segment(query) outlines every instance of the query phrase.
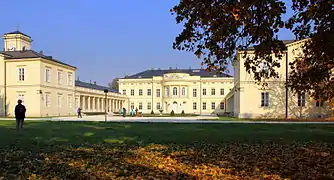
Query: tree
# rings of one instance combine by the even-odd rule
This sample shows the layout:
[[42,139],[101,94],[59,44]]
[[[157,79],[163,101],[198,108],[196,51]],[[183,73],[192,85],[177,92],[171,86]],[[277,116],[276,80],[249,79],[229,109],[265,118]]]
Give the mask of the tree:
[[[281,18],[286,12],[286,4],[281,0],[237,0],[233,1],[227,0],[181,0],[179,4],[175,6],[171,10],[172,14],[176,14],[176,23],[184,23],[184,27],[182,31],[176,38],[172,48],[180,50],[191,51],[199,58],[203,59],[202,65],[206,65],[208,71],[215,70],[218,72],[225,72],[228,64],[235,59],[237,50],[244,52],[243,57],[247,59],[244,64],[246,71],[254,74],[254,79],[258,82],[262,82],[266,79],[280,76],[274,69],[280,67],[280,61],[286,48],[282,41],[275,38],[278,32],[283,29],[287,29],[293,32],[299,40],[308,38],[304,46],[304,55],[300,58],[293,61],[290,66],[293,70],[289,75],[288,85],[294,93],[303,92],[309,92],[314,99],[330,100],[334,98],[334,78],[330,76],[334,71],[334,48],[333,44],[334,40],[333,24],[334,20],[334,16],[332,8],[332,1],[328,0],[292,0],[292,9],[294,13],[285,21]],[[268,67],[268,73],[263,73],[257,70],[261,61],[265,61]],[[254,47],[255,55],[254,57],[247,56],[247,51],[244,51],[252,46]],[[270,56],[274,53],[276,58]]]
[[118,80],[120,78],[114,78],[111,83],[108,84],[108,86],[112,89],[120,90],[119,89]]

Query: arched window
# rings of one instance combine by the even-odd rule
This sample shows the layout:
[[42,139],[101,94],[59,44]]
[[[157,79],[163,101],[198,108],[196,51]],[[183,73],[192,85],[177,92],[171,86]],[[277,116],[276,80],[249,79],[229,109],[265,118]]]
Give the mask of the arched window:
[[168,97],[169,95],[169,88],[167,88],[169,87],[165,88],[165,96]]
[[177,94],[177,87],[174,87],[173,90],[173,95],[176,96],[177,96],[178,92]]
[[182,96],[185,96],[186,94],[186,90],[184,86],[182,89]]

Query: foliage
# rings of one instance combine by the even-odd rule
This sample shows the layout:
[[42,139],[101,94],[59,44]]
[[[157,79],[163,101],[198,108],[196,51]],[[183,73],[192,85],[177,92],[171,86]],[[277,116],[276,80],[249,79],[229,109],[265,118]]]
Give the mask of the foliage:
[[176,115],[175,114],[173,110],[172,110],[170,114],[172,116]]
[[120,78],[114,78],[111,83],[108,84],[108,86],[112,89],[120,90],[119,89],[118,80]]
[[24,131],[19,136],[15,130],[15,121],[0,121],[0,178],[5,179],[139,179],[290,179],[322,179],[333,176],[333,169],[328,168],[334,166],[333,145],[333,125],[317,125],[247,124],[190,124],[152,123],[148,124],[140,123],[110,123],[78,122],[27,122]]
[[[180,3],[172,8],[171,12],[176,14],[176,23],[184,23],[184,30],[176,37],[173,47],[180,50],[192,51],[199,58],[203,58],[202,65],[206,65],[208,70],[215,70],[219,72],[225,72],[228,64],[230,64],[232,59],[237,60],[237,49],[242,57],[246,58],[244,65],[248,73],[252,73],[256,82],[266,85],[265,80],[271,78],[278,78],[280,74],[275,70],[280,67],[282,58],[285,54],[286,47],[282,41],[274,38],[280,30],[285,29],[291,30],[299,40],[307,38],[304,53],[300,58],[296,58],[290,65],[293,70],[290,75],[288,86],[295,92],[307,91],[316,99],[330,100],[334,98],[334,79],[329,77],[334,71],[334,57],[333,44],[334,40],[333,25],[334,19],[332,7],[332,1],[328,0],[317,1],[311,0],[292,0],[292,7],[294,14],[285,21],[281,17],[286,14],[287,5],[281,0],[252,0],[230,1],[224,0],[220,1],[212,0],[182,0]],[[249,48],[253,46],[254,56],[247,55]],[[267,71],[259,70],[260,66],[264,61]]]
[[153,115],[154,113],[153,109],[150,114]]

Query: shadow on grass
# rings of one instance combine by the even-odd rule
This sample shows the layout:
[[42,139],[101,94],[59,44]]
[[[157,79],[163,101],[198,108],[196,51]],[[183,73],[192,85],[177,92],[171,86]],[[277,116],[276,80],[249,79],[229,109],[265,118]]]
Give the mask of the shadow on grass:
[[220,178],[232,178],[253,179],[261,176],[274,177],[284,177],[301,179],[309,177],[316,177],[322,174],[330,174],[326,167],[333,164],[333,150],[332,146],[334,135],[333,125],[300,125],[278,124],[182,124],[160,123],[112,123],[82,122],[53,122],[47,121],[27,122],[23,131],[18,133],[14,128],[14,122],[0,121],[0,148],[2,155],[0,170],[0,175],[9,179],[16,174],[24,177],[35,176],[44,179],[55,177],[69,179],[116,179],[122,177],[130,178],[135,177],[146,177],[167,178],[173,176],[180,179],[194,179],[211,177]]

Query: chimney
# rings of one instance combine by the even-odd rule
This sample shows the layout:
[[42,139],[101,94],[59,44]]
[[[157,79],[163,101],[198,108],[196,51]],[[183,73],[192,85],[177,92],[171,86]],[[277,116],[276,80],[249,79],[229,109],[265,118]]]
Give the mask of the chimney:
[[79,81],[79,76],[77,76],[77,81]]
[[43,55],[43,51],[42,49],[39,53]]
[[173,69],[171,68],[173,67],[169,67],[169,70]]
[[94,81],[94,85],[96,85],[96,81]]
[[90,84],[92,84],[92,81],[90,79]]

